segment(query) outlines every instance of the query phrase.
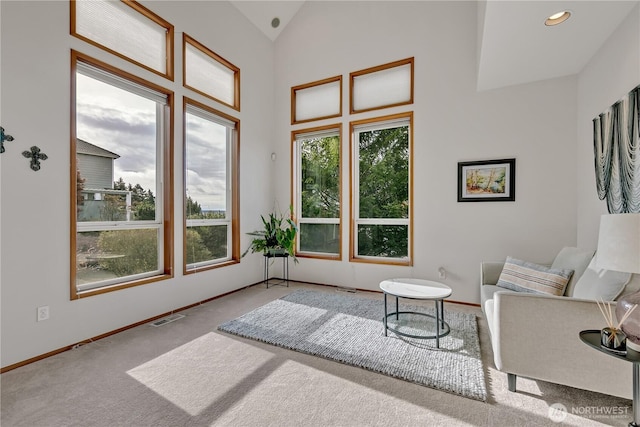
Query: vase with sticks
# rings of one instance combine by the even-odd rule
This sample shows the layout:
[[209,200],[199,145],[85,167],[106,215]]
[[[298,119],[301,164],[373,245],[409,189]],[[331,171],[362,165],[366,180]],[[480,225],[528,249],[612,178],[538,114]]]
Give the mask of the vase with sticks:
[[614,312],[611,306],[610,302],[601,301],[601,302],[596,301],[597,304],[608,326],[601,330],[601,346],[609,351],[621,354],[626,354],[626,335],[621,328],[622,324],[635,309],[637,304],[630,307],[625,313],[617,324],[614,322]]

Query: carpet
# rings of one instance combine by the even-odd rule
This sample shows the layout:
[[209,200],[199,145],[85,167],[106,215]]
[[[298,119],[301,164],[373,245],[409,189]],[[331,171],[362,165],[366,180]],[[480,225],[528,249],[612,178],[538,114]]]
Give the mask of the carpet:
[[[299,290],[260,307],[233,320],[221,324],[217,329],[221,331],[362,368],[432,388],[486,402],[486,388],[475,315],[456,312],[445,308],[445,318],[451,329],[450,334],[440,339],[440,348],[435,348],[435,340],[420,340],[398,336],[391,332],[385,338],[382,320],[384,309],[381,299],[370,299],[351,295],[303,290]],[[424,316],[413,316],[396,325],[391,317],[388,324],[406,333],[428,325],[415,326],[415,322],[426,322]],[[415,311],[433,314],[434,308],[403,304],[401,299],[400,311]]]

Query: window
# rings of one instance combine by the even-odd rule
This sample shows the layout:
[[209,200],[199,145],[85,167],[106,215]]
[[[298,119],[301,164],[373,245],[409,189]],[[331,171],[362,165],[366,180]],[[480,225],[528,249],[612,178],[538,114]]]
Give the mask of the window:
[[342,116],[342,76],[337,76],[331,78],[294,87],[291,88],[291,123],[293,124]]
[[71,0],[71,34],[81,39],[154,72],[173,80],[173,43],[174,27],[169,23],[138,3],[130,0],[116,1],[94,0]]
[[183,64],[184,68],[183,79],[184,86],[218,102],[222,103],[239,111],[240,107],[240,69],[195,40],[183,33]]
[[413,103],[413,70],[414,58],[410,58],[350,73],[350,112],[355,113]]
[[112,289],[117,289],[171,277],[172,243],[171,186],[172,178],[170,169],[172,92],[72,50],[71,203],[72,257],[72,299]]
[[220,266],[239,261],[238,202],[238,135],[239,121],[191,99],[185,98],[184,109],[185,205],[184,268],[185,274]]
[[353,197],[351,209],[353,225],[351,229],[350,255],[351,261],[392,263],[411,266],[412,235],[411,230],[411,179],[412,112],[351,123],[352,139],[352,157],[351,161]]
[[295,207],[299,229],[299,235],[297,241],[297,251],[302,256],[307,256],[340,259],[341,249],[341,229],[340,224],[341,202],[341,138],[340,125],[334,125],[293,132],[293,158]]

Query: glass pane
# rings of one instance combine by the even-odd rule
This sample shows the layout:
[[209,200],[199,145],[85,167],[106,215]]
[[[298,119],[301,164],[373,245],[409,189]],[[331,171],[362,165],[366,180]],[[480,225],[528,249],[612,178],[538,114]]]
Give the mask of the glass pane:
[[187,264],[191,264],[195,263],[208,261],[221,258],[226,258],[228,255],[228,245],[227,240],[228,236],[227,229],[227,225],[216,225],[214,226],[204,226],[188,227],[186,233],[186,254]]
[[309,120],[324,117],[328,117],[340,115],[340,111],[341,101],[340,97],[341,81],[336,81],[302,89],[296,90],[295,105],[295,121]]
[[408,225],[359,225],[357,230],[358,234],[358,256],[388,257],[393,258],[403,258],[408,256]]
[[409,146],[408,125],[392,128],[359,132],[359,218],[408,218],[409,210]]
[[355,76],[353,80],[353,109],[357,111],[398,104],[409,103],[412,96],[411,89],[411,79],[412,63],[404,65],[385,69],[376,72]]
[[187,43],[185,54],[185,81],[187,85],[211,96],[229,105],[234,106],[235,102],[235,71],[222,64],[193,46]]
[[167,29],[122,2],[116,1],[76,1],[76,33],[138,62],[150,68],[165,74],[167,73],[166,66],[167,49],[166,38]]
[[156,204],[157,139],[157,102],[82,74],[76,73],[76,133],[78,221],[120,221],[155,220]]
[[331,254],[339,254],[340,235],[339,237],[340,230],[338,224],[304,224],[300,224],[300,232],[299,236],[300,242],[300,250],[304,252],[315,252]]
[[158,229],[144,229],[82,232],[77,233],[76,274],[76,284],[81,285],[124,277],[138,274],[155,272],[159,270],[158,248],[159,234]]
[[301,175],[302,218],[338,218],[340,210],[340,173],[339,168],[340,164],[339,157],[340,142],[338,136],[329,136],[331,137],[313,138],[307,139],[300,142],[301,160]]
[[204,219],[225,218],[227,207],[227,127],[187,112],[186,117],[186,199],[186,219]]

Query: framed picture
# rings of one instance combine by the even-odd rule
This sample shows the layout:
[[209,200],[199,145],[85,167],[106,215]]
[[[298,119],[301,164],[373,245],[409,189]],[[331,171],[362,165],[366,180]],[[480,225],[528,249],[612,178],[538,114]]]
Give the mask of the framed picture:
[[515,201],[515,158],[507,159],[462,162],[458,162],[458,202],[504,201]]

